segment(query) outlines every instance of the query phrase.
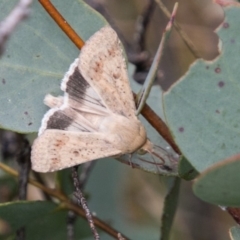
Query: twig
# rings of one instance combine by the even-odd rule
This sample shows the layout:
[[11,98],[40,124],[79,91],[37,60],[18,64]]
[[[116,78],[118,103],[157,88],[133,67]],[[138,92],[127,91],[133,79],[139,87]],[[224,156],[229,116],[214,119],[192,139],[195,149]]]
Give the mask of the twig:
[[[16,159],[18,163],[20,168],[19,173],[19,179],[18,177],[19,185],[19,200],[26,200],[27,194],[27,190],[28,178],[31,166],[30,155],[31,149],[28,140],[25,139],[23,135],[22,137],[22,141],[20,145],[19,146],[19,152],[17,155]],[[24,240],[25,238],[25,227],[20,227],[16,232],[16,239],[19,240]]]
[[[179,25],[177,21],[175,21],[174,24],[175,29],[177,30],[179,34],[182,38],[185,43],[196,59],[201,57],[197,49],[193,43],[189,38],[186,33],[182,30],[181,26]],[[169,19],[171,18],[171,14],[163,3],[162,0],[155,0],[159,7],[163,12]]]
[[78,171],[77,173],[78,166],[74,166],[76,167],[72,167],[72,176],[75,189],[75,191],[74,195],[76,198],[79,206],[83,206],[82,207],[84,210],[90,227],[94,235],[94,239],[97,240],[101,239],[100,238],[95,226],[92,216],[92,215],[87,205],[86,199],[84,197],[82,192],[80,188],[80,182],[78,176]]
[[[62,202],[62,206],[61,204],[62,209],[71,210],[75,212],[80,216],[84,218],[86,218],[84,210],[80,207],[74,204],[70,201],[66,195],[61,192],[54,189],[51,189],[30,178],[29,177],[28,182],[31,184],[42,190],[51,196],[56,198]],[[114,229],[110,226],[98,218],[94,216],[93,215],[93,220],[96,226],[98,227],[116,239],[118,239],[118,236],[119,232]],[[19,176],[18,172],[6,165],[0,162],[0,167],[2,170],[15,177]],[[130,240],[126,236],[122,235],[126,240]]]
[[[81,168],[81,173],[79,179],[79,188],[83,191],[84,188],[89,176],[90,176],[90,173],[94,166],[96,162],[97,161],[91,161],[83,164]],[[68,240],[73,240],[74,238],[74,225],[77,218],[75,213],[72,211],[68,211],[67,220],[67,234]],[[75,202],[73,198],[73,201],[75,204],[76,200]]]
[[53,19],[65,34],[68,36],[78,49],[81,49],[84,44],[84,42],[72,28],[68,23],[58,11],[49,0],[39,0],[39,1],[48,13]]
[[74,240],[74,224],[77,218],[77,214],[76,216],[75,212],[71,211],[68,211],[67,220],[67,240]]
[[15,7],[12,11],[0,24],[0,55],[4,54],[3,53],[5,48],[5,44],[8,39],[18,24],[26,18],[29,14],[30,10],[29,8],[32,2],[32,0],[19,0],[18,4]]

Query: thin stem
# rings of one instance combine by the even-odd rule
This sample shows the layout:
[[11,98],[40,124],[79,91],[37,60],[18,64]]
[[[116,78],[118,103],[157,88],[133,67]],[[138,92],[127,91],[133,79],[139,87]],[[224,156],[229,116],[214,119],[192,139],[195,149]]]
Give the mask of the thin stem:
[[67,220],[67,240],[74,240],[74,225],[77,218],[77,217],[76,213],[70,210],[68,211]]
[[49,0],[39,0],[39,1],[48,13],[53,19],[61,29],[71,40],[76,46],[79,49],[83,48],[84,42],[73,29],[63,17],[53,5]]
[[75,189],[74,196],[76,197],[78,205],[83,207],[82,208],[84,209],[86,216],[87,219],[90,227],[93,233],[94,237],[95,240],[99,240],[100,238],[95,226],[94,223],[92,215],[87,205],[86,199],[85,198],[80,188],[80,183],[78,175],[78,170],[77,172],[78,166],[74,166],[76,167],[72,167],[72,176]]
[[[96,161],[91,161],[83,164],[81,168],[81,173],[79,179],[79,189],[83,190],[90,174],[91,170],[92,170],[94,165],[95,165]],[[73,240],[74,238],[74,226],[76,219],[77,221],[76,213],[72,211],[68,211],[67,220],[67,234],[68,240]],[[76,203],[75,199],[73,199],[73,202]]]

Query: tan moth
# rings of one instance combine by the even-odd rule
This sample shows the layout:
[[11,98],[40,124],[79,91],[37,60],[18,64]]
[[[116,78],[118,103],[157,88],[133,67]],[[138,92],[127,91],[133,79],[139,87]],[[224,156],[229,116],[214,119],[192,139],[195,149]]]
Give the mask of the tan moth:
[[146,131],[144,127],[137,117],[135,105],[128,79],[126,63],[123,54],[120,41],[115,32],[111,27],[107,26],[101,29],[97,32],[87,41],[82,49],[79,57],[72,64],[69,70],[64,77],[61,86],[61,90],[64,91],[64,97],[54,97],[48,94],[45,98],[45,104],[51,108],[44,116],[39,132],[39,137],[33,142],[31,159],[33,171],[44,172],[54,171],[69,167],[100,158],[108,157],[112,156],[116,157],[126,154],[130,154],[138,150],[142,150],[149,153],[153,152],[153,145],[147,138]]

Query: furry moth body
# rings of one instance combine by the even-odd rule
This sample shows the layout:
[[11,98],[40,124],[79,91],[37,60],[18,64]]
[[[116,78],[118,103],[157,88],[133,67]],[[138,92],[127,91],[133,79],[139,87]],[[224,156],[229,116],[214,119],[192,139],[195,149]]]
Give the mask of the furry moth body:
[[146,151],[151,151],[152,145],[147,139],[145,128],[137,118],[134,100],[128,80],[125,58],[124,59],[120,42],[114,30],[108,26],[101,29],[92,36],[86,43],[82,49],[79,58],[74,61],[69,70],[65,75],[61,85],[61,88],[64,93],[64,97],[54,97],[48,94],[45,98],[45,104],[51,108],[43,118],[38,138],[33,142],[31,157],[33,171],[44,172],[54,171],[66,168],[99,158],[114,156],[135,152],[139,149]]

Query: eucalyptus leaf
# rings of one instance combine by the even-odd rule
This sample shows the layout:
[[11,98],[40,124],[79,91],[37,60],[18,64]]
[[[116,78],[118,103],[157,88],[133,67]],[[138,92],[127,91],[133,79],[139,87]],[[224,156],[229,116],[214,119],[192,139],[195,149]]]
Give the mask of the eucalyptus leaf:
[[178,171],[180,177],[186,180],[191,180],[195,178],[199,173],[196,171],[188,161],[188,160],[183,157],[182,157],[179,162]]
[[17,229],[30,223],[34,220],[38,218],[42,219],[41,218],[53,211],[58,207],[55,203],[49,202],[37,201],[33,202],[23,201],[19,201],[17,202],[12,202],[8,203],[0,204],[0,217],[8,223],[13,231],[17,230]]
[[197,171],[202,171],[214,164],[230,156],[239,152],[240,146],[240,126],[239,122],[240,116],[240,70],[239,66],[240,34],[239,30],[240,20],[240,8],[225,8],[225,18],[217,32],[220,39],[220,55],[213,61],[198,60],[191,66],[189,70],[164,96],[164,107],[167,123],[171,130],[177,144],[183,154]]
[[198,177],[194,183],[193,188],[195,194],[201,199],[210,203],[217,204],[223,206],[240,207],[240,193],[239,188],[240,176],[239,171],[240,173],[240,154],[232,157],[214,165],[210,168],[205,171]]
[[[67,210],[61,210],[58,205],[52,202],[46,201],[36,201],[34,202],[22,201],[0,204],[0,218],[6,221],[10,226],[13,232],[22,227],[26,227],[26,240],[39,240],[43,239],[60,240],[65,240],[67,237],[67,227],[66,223],[67,219]],[[74,227],[75,236],[79,239],[91,235],[91,232],[88,225],[87,221],[81,218],[77,218]]]

